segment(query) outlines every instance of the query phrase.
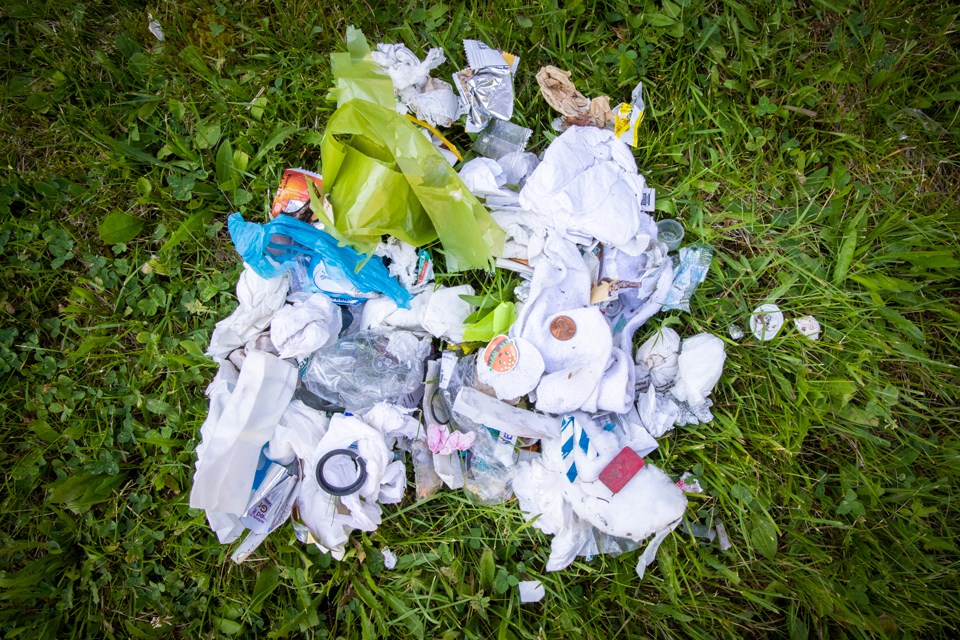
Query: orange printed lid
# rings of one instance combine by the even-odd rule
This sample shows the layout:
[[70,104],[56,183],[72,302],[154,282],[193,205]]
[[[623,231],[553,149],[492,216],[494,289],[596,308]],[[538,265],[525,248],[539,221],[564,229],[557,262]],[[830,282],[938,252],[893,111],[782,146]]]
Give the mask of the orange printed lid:
[[497,373],[505,373],[512,370],[517,364],[519,360],[519,352],[517,348],[516,343],[505,335],[500,335],[493,338],[483,351],[483,360],[490,371]]

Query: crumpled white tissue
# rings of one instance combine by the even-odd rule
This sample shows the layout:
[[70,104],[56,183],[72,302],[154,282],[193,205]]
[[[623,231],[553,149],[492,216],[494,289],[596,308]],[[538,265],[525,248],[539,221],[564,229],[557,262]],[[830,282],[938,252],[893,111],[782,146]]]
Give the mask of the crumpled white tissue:
[[[598,538],[598,534],[624,539],[635,544],[653,535],[646,550],[638,559],[637,572],[640,577],[652,560],[660,543],[667,533],[676,527],[686,508],[687,500],[683,493],[666,474],[649,462],[615,496],[603,483],[579,481],[569,482],[565,474],[569,465],[563,454],[563,441],[559,438],[542,440],[543,453],[540,458],[520,463],[512,485],[525,520],[540,516],[532,525],[545,533],[554,535],[547,570],[553,571],[565,568],[579,555],[592,555],[608,548],[610,541]],[[611,460],[623,443],[600,442],[596,444],[600,460]]]
[[708,333],[703,333],[682,340],[675,385],[670,391],[677,400],[693,405],[702,405],[712,392],[722,373],[725,360],[724,342],[716,336]]
[[549,237],[543,248],[545,258],[537,263],[534,273],[528,297],[509,332],[510,336],[519,336],[533,343],[539,348],[538,342],[544,339],[543,331],[549,332],[548,318],[564,310],[590,306],[591,279],[586,265],[575,244],[562,238]]
[[402,44],[386,44],[382,43],[377,45],[376,50],[371,52],[371,57],[390,77],[397,92],[412,86],[418,87],[424,83],[429,76],[430,71],[441,65],[445,60],[444,50],[432,47],[422,62],[408,47]]
[[[207,388],[206,393],[209,399],[209,407],[207,416],[200,430],[201,442],[196,448],[197,461],[194,468],[199,468],[204,452],[212,438],[212,434],[235,387],[239,373],[238,369],[229,362],[223,362],[213,380]],[[244,529],[243,525],[239,521],[239,515],[207,510],[206,515],[212,530],[216,533],[221,544],[227,544],[237,539]]]
[[635,375],[634,366],[629,356],[619,348],[613,346],[608,366],[602,376],[597,388],[595,406],[588,405],[587,410],[591,412],[595,410],[623,414],[630,409],[634,401]]
[[414,113],[417,118],[436,127],[449,127],[463,113],[458,97],[449,83],[435,78],[430,78],[418,89],[409,88],[400,92],[400,98]]
[[678,359],[681,341],[680,337],[672,328],[664,327],[649,338],[638,348],[636,355],[636,375],[638,383],[648,382],[658,388],[662,388],[672,383],[677,375],[678,367]]
[[575,126],[568,129],[551,143],[544,154],[543,159],[527,180],[520,194],[520,204],[525,208],[550,216],[555,230],[581,244],[590,244],[594,238],[606,245],[614,246],[634,255],[643,251],[651,241],[649,229],[650,216],[641,209],[641,201],[646,180],[638,173],[636,162],[630,148],[610,131],[596,128]]
[[[496,160],[484,157],[477,157],[467,162],[460,168],[459,175],[464,183],[472,193],[484,197],[496,194],[496,199],[487,198],[489,203],[498,206],[519,204],[519,193],[504,187],[510,185],[518,187],[524,184],[529,176],[539,164],[538,158],[530,152],[512,152]],[[543,217],[540,221],[544,228],[548,227],[548,219]]]
[[378,44],[376,51],[371,52],[372,58],[391,78],[397,95],[403,105],[415,113],[416,117],[434,126],[450,126],[462,113],[458,97],[450,84],[429,76],[429,72],[442,64],[446,60],[443,51],[437,48],[430,49],[422,63],[409,48],[401,44]]
[[330,418],[324,413],[311,408],[299,400],[292,400],[281,417],[265,453],[267,458],[282,465],[289,465],[297,459],[304,459],[312,453],[326,432]]
[[251,352],[247,356],[233,391],[224,403],[217,420],[203,436],[203,445],[198,451],[198,460],[189,506],[217,512],[240,514],[246,509],[262,447],[273,437],[275,429],[295,391],[298,370],[291,364],[272,355],[259,352]]
[[227,357],[227,361],[233,364],[238,370],[241,369],[248,353],[255,351],[261,351],[275,355],[279,355],[278,351],[271,341],[269,328],[248,341],[242,348],[238,348],[231,351]]
[[673,397],[669,392],[658,393],[652,384],[645,392],[639,394],[637,401],[637,410],[643,426],[652,437],[658,438],[674,428],[680,417],[681,411]]
[[419,421],[411,416],[416,408],[408,408],[385,402],[379,402],[361,415],[362,419],[368,424],[378,429],[386,438],[388,447],[392,449],[397,439],[404,438],[408,440],[413,440],[423,436],[424,431]]
[[233,313],[216,324],[206,354],[218,361],[222,361],[234,350],[241,347],[268,327],[275,313],[285,304],[290,282],[289,273],[277,278],[266,279],[260,276],[246,264],[237,282],[236,292],[239,304]]
[[504,230],[505,236],[503,247],[498,257],[509,259],[518,259],[526,261],[530,266],[535,268],[539,263],[547,241],[549,226],[541,215],[516,207],[499,207],[495,206],[490,208],[491,215],[499,226]]
[[577,556],[592,555],[597,549],[591,525],[575,515],[560,489],[560,483],[567,481],[562,475],[546,467],[541,459],[518,463],[512,486],[523,516],[528,521],[539,516],[533,526],[548,535],[552,535],[551,550],[546,567],[546,571],[557,571],[569,566]]
[[422,273],[418,268],[421,264],[417,248],[390,235],[386,241],[381,242],[374,250],[374,254],[389,259],[388,270],[391,276],[396,277],[402,286],[410,292],[416,294],[429,288],[433,279],[432,265],[423,267],[428,269],[428,273]]
[[475,306],[461,299],[461,295],[473,296],[475,292],[471,285],[462,285],[455,287],[442,287],[434,291],[432,295],[427,302],[422,319],[423,328],[435,337],[440,338],[452,343],[463,343],[464,323],[465,319],[475,310]]
[[[469,190],[483,199],[493,218],[505,233],[504,245],[497,257],[505,259],[518,259],[526,261],[532,269],[543,250],[547,235],[552,226],[549,217],[524,208],[519,205],[519,193],[512,189],[522,186],[540,161],[534,154],[527,152],[512,152],[496,160],[480,156],[462,165],[459,175]],[[498,266],[517,270],[518,266],[510,262]]]
[[499,192],[501,187],[506,184],[506,178],[503,169],[497,161],[483,157],[477,157],[465,163],[459,171],[459,176],[467,188],[476,195],[482,195]]
[[277,311],[270,325],[270,337],[281,358],[305,358],[316,351],[329,346],[335,342],[342,328],[342,316],[339,307],[324,293],[315,293],[308,298],[290,305],[286,305]]
[[393,300],[385,296],[370,299],[364,302],[356,329],[362,331],[367,330],[398,329],[425,334],[427,332],[423,325],[423,320],[427,305],[434,292],[431,288],[416,295],[412,298],[409,309],[400,308]]
[[[342,559],[349,534],[354,528],[372,532],[380,524],[382,513],[381,504],[400,502],[405,486],[405,469],[402,461],[394,459],[381,432],[355,416],[335,414],[331,419],[326,433],[310,456],[304,460],[305,472],[297,502],[301,518],[323,549],[329,550],[336,559]],[[348,448],[353,445],[366,464],[367,478],[356,493],[338,498],[327,493],[320,487],[316,477],[316,466],[323,455],[332,450]],[[347,484],[351,478],[328,477],[334,483]]]
[[658,448],[658,444],[656,440],[648,431],[644,425],[635,407],[631,407],[628,411],[618,416],[619,421],[624,430],[624,434],[622,444],[631,448],[641,457],[645,457]]

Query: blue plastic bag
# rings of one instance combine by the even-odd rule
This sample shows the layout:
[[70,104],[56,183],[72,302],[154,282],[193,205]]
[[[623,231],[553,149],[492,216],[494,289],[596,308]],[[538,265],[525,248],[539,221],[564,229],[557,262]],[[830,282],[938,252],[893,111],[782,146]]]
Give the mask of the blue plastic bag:
[[261,277],[270,278],[279,276],[305,261],[307,273],[312,275],[318,267],[328,274],[335,273],[341,274],[359,291],[371,293],[382,293],[404,308],[409,308],[411,294],[403,288],[396,278],[390,276],[387,269],[378,257],[366,257],[348,246],[339,246],[336,240],[325,232],[297,219],[281,214],[264,225],[244,221],[241,213],[234,213],[228,217],[228,229],[235,247],[246,263]]

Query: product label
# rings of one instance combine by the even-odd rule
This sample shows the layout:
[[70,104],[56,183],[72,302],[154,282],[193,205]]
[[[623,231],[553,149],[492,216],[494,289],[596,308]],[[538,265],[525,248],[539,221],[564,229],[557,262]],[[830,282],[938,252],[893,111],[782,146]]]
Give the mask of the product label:
[[644,188],[641,193],[641,200],[640,205],[641,211],[650,212],[655,210],[655,189],[651,188]]
[[262,524],[266,524],[267,516],[273,503],[270,499],[265,497],[250,509],[247,515],[251,518]]
[[418,253],[417,275],[413,286],[418,286],[424,284],[433,278],[434,274],[432,257],[426,250],[420,249]]
[[446,351],[441,355],[440,366],[440,379],[438,385],[440,389],[447,389],[451,380],[454,370],[458,360],[456,354],[450,351]]
[[497,373],[505,373],[511,371],[517,366],[519,358],[519,352],[517,348],[516,343],[505,335],[501,335],[493,338],[483,352],[483,360],[490,371]]
[[323,204],[325,214],[332,220],[332,207],[326,198],[324,194],[322,177],[318,174],[302,169],[287,169],[284,173],[272,205],[271,216],[275,217],[280,214],[287,214],[307,222],[314,222],[316,218],[312,211],[308,181],[312,183]]

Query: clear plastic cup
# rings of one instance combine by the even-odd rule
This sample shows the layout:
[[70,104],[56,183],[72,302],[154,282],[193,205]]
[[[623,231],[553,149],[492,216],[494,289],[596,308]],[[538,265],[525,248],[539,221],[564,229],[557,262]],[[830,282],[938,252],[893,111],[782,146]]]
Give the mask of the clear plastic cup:
[[669,219],[657,222],[658,235],[658,239],[667,245],[669,251],[676,251],[680,246],[685,234],[683,226],[675,220]]

